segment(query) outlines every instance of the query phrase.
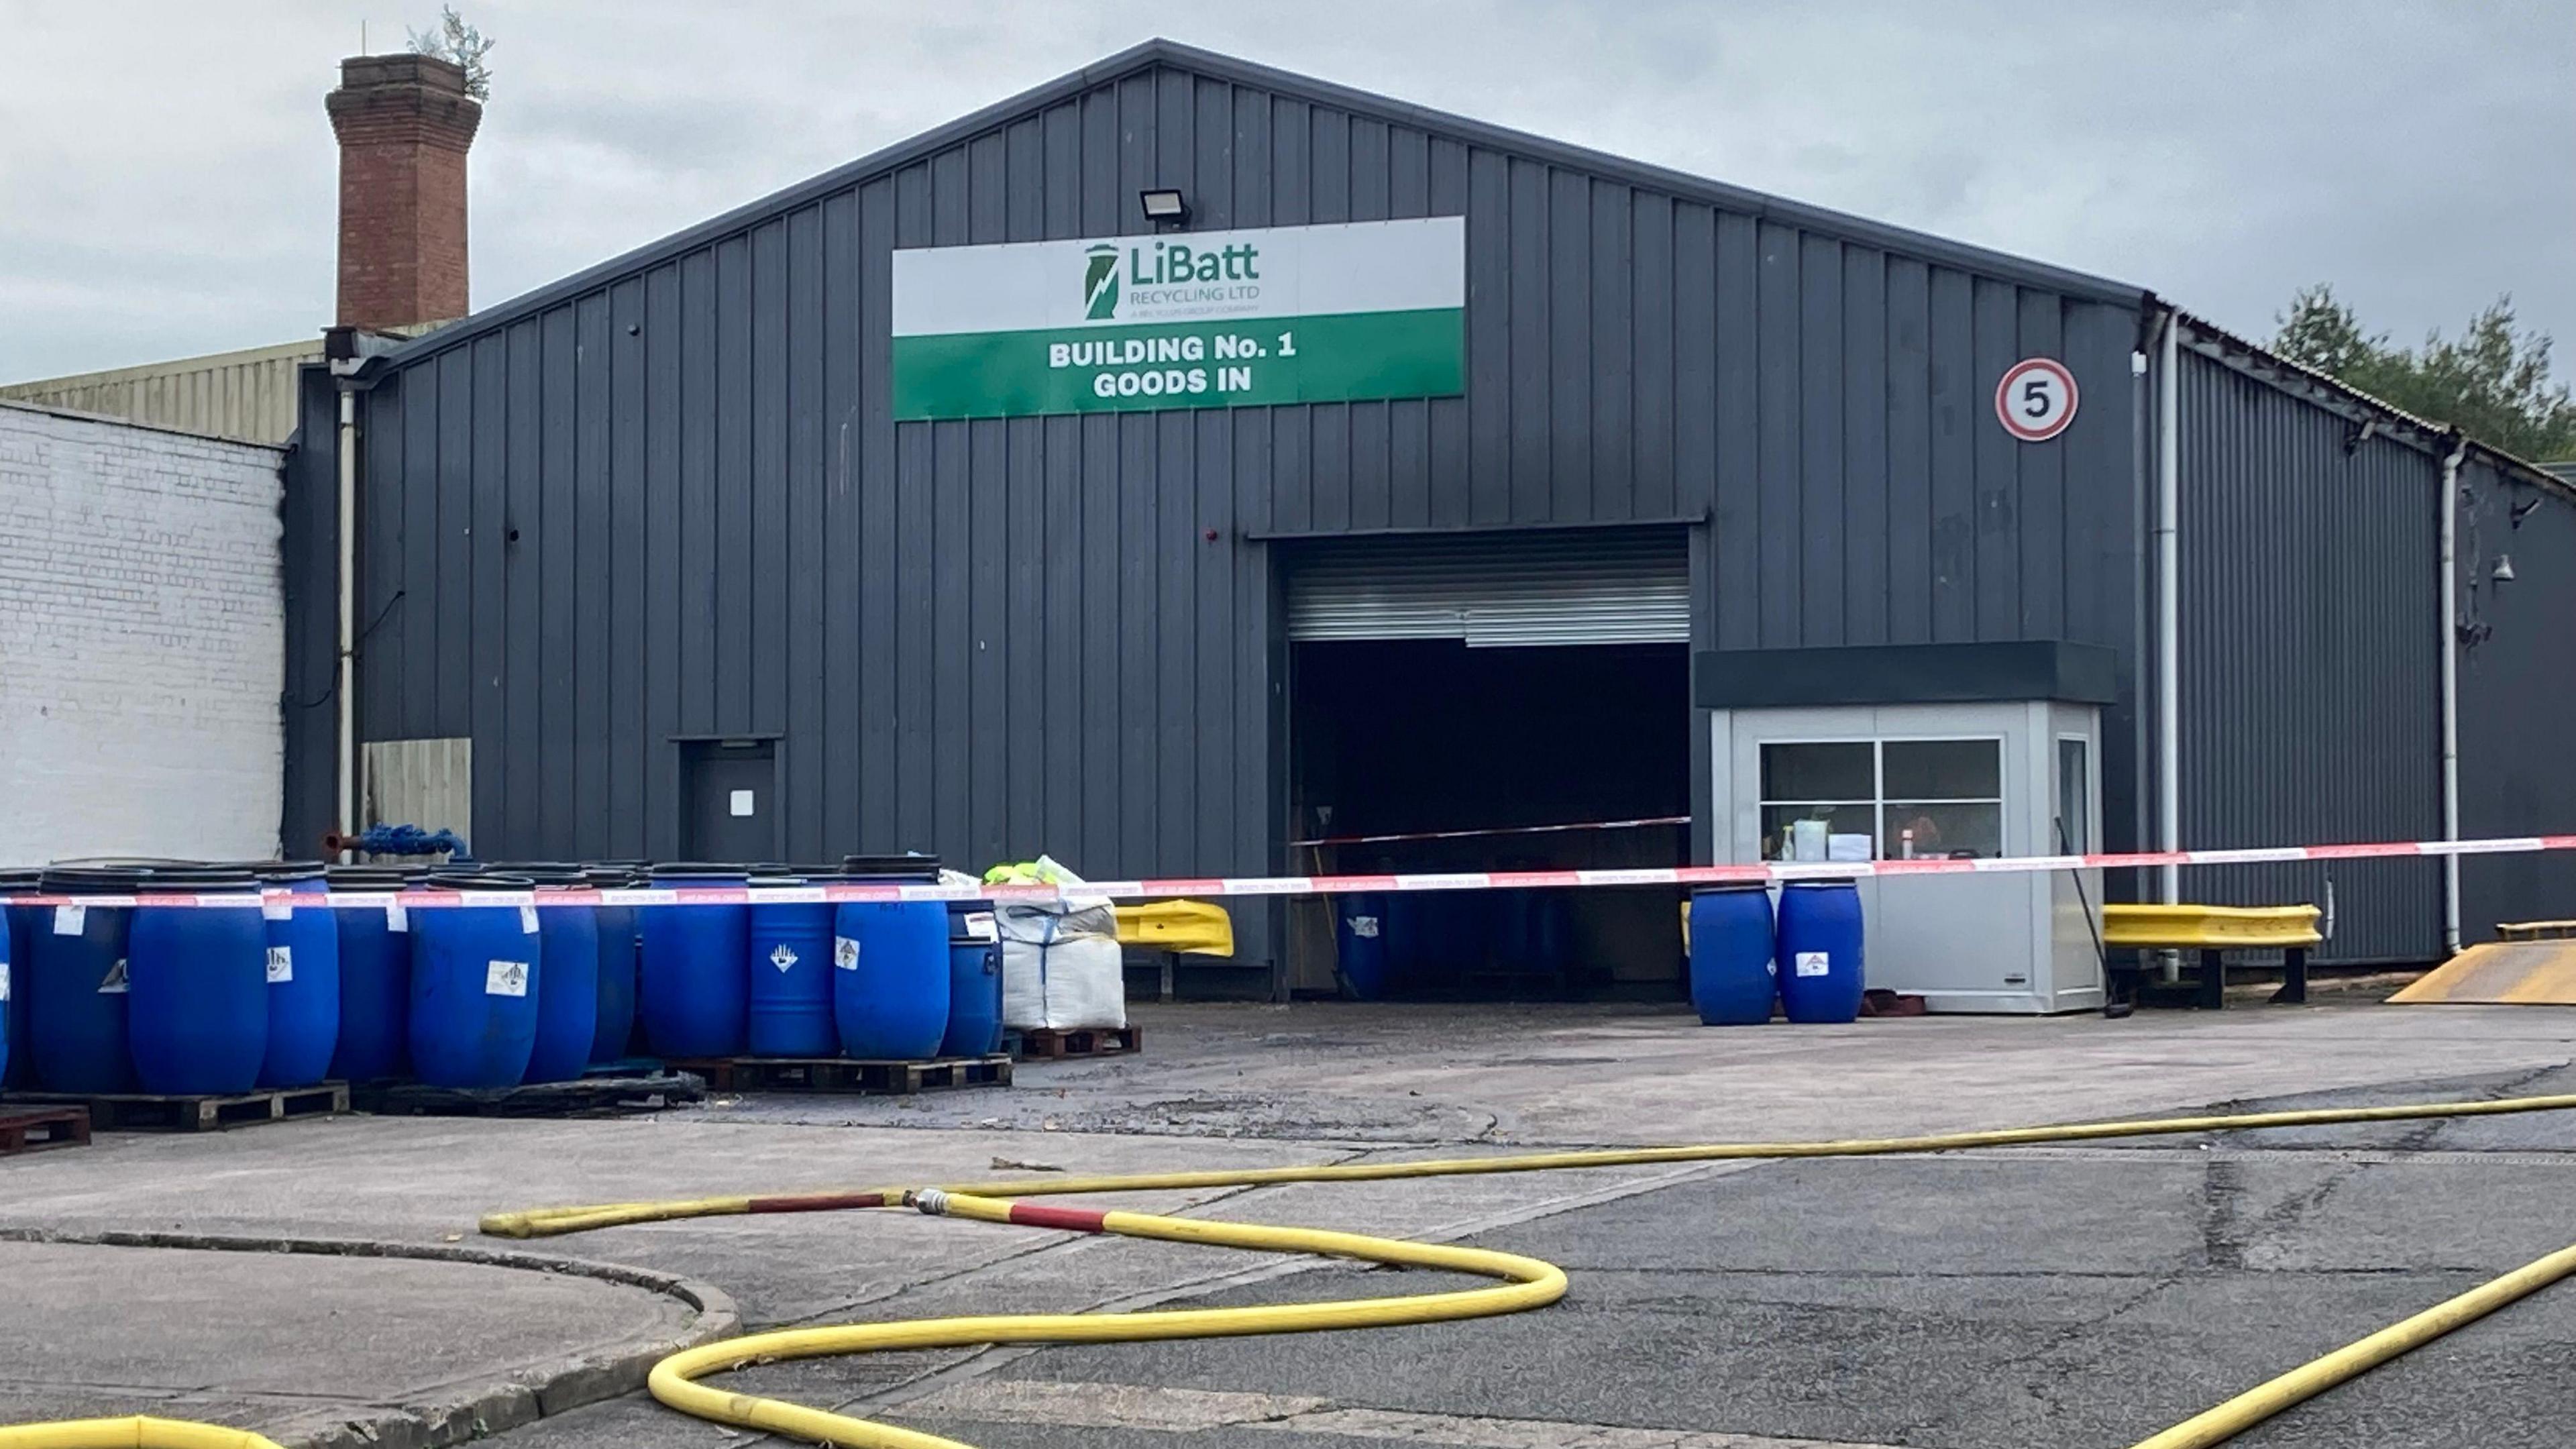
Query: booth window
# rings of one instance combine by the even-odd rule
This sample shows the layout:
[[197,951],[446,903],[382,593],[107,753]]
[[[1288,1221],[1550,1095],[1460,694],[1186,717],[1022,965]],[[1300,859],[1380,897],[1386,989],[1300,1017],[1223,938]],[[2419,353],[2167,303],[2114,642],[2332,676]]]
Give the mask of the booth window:
[[2089,854],[2094,850],[2090,814],[2091,787],[2087,740],[2079,736],[2063,736],[2057,740],[2057,800],[2056,825],[2060,838],[2054,845],[2058,854]]
[[1779,860],[1875,859],[1878,828],[1878,766],[1875,741],[1766,743],[1761,752],[1762,796],[1761,812],[1765,859]]
[[1989,858],[2003,855],[2002,740],[1995,738],[1766,742],[1760,748],[1762,853],[1766,860],[1819,861],[1888,858]]

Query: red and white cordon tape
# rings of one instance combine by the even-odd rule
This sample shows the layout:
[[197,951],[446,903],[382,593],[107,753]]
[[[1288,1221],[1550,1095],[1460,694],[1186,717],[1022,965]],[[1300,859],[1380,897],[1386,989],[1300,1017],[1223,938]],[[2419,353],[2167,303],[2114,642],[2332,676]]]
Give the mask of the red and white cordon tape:
[[2576,834],[2475,839],[1991,858],[1735,864],[1685,867],[1446,873],[1180,878],[1085,882],[1068,891],[1052,885],[841,884],[797,887],[577,888],[524,891],[442,890],[76,895],[36,894],[0,898],[0,905],[112,908],[260,907],[282,908],[643,906],[925,901],[1053,901],[1068,895],[1122,900],[1505,889],[1680,886],[1873,877],[2022,873],[2174,866],[2208,866],[2576,851]]

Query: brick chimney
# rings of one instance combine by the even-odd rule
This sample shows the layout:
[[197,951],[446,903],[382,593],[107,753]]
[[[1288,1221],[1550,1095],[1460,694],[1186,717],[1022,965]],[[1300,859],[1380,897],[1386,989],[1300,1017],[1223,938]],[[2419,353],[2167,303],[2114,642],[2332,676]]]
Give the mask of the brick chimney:
[[480,122],[482,106],[467,94],[464,69],[446,60],[415,54],[348,57],[341,64],[341,86],[326,97],[326,106],[340,149],[337,321],[340,326],[385,331],[451,320],[468,313],[466,157]]

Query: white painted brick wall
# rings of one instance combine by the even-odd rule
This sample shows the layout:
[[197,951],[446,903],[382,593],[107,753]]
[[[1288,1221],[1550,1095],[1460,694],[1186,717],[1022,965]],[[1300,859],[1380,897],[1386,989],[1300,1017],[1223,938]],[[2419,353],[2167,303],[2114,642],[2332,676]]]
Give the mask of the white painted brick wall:
[[279,450],[0,402],[0,865],[91,855],[153,855],[224,860],[274,856],[284,771],[280,706],[284,650]]

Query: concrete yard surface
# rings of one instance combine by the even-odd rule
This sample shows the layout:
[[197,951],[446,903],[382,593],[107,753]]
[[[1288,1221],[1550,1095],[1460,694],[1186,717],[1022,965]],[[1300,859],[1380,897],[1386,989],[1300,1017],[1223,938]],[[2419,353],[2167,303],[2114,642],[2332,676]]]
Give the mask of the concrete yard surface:
[[721,1309],[713,1325],[701,1302],[634,1282],[464,1260],[0,1240],[0,1280],[8,1289],[0,1325],[0,1422],[141,1413],[262,1428],[292,1442],[401,1443],[449,1417],[497,1430],[535,1419],[549,1397],[576,1403],[560,1386],[614,1378],[599,1387],[632,1388],[652,1360],[733,1320]]
[[[478,1213],[545,1204],[1105,1172],[1356,1161],[1593,1144],[1867,1136],[2162,1113],[2576,1092],[2576,1011],[2346,1005],[2043,1020],[1942,1018],[1710,1031],[1670,1009],[1350,1006],[1143,1008],[1146,1054],[1023,1066],[1017,1088],[893,1099],[766,1096],[635,1118],[559,1121],[340,1118],[208,1135],[104,1137],[97,1146],[0,1163],[0,1310],[0,1416],[136,1411],[217,1419],[312,1444],[361,1417],[389,1444],[452,1443],[477,1431],[468,1399],[510,1449],[741,1444],[599,1377],[548,1396],[545,1375],[585,1355],[703,1336],[737,1311],[745,1328],[1005,1312],[1132,1309],[1421,1293],[1470,1279],[888,1213],[723,1217],[515,1243],[475,1235]],[[1522,1317],[1340,1334],[1092,1347],[962,1349],[768,1364],[721,1377],[722,1387],[882,1417],[982,1446],[1455,1445],[1467,1449],[1991,1449],[2011,1445],[2117,1449],[2279,1371],[2576,1239],[2576,1117],[2542,1114],[1865,1159],[1686,1163],[1558,1173],[1126,1194],[1088,1203],[1470,1243],[1555,1261],[1572,1275],[1566,1302]],[[2241,1438],[2251,1445],[2562,1446],[2576,1436],[2576,1289],[2551,1290]],[[512,1264],[105,1245],[190,1237],[500,1255]],[[631,1281],[529,1270],[544,1262],[613,1265]],[[703,1284],[716,1312],[651,1285]]]

